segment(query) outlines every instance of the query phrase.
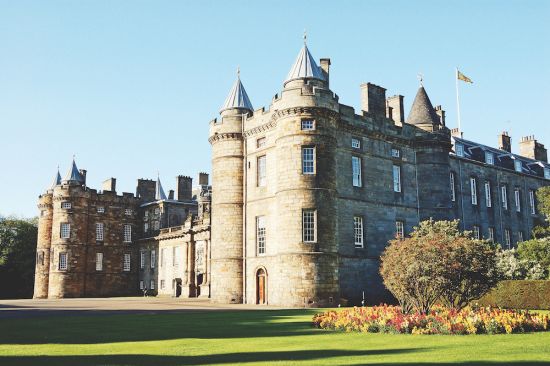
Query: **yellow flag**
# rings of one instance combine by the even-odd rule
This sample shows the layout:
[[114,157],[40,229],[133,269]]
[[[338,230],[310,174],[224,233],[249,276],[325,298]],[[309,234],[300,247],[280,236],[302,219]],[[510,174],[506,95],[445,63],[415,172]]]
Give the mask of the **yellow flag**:
[[460,80],[464,81],[468,83],[473,83],[473,81],[469,78],[463,74],[458,70],[457,71],[457,78]]

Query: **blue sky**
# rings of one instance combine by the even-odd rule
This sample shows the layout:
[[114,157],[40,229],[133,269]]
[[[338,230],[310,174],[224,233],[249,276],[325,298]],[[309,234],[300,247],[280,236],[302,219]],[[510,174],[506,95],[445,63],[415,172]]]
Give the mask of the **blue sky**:
[[267,106],[278,91],[301,46],[303,30],[307,28],[309,48],[315,58],[331,57],[331,89],[339,95],[341,102],[359,109],[359,84],[369,81],[387,88],[387,95],[404,94],[407,114],[418,87],[417,73],[424,73],[424,84],[434,105],[440,103],[447,112],[447,126],[456,125],[455,65],[475,82],[461,85],[461,112],[464,137],[495,146],[498,133],[504,129],[511,132],[515,152],[520,136],[533,134],[550,148],[549,109],[550,99],[550,1],[278,1],[266,2],[218,1],[0,1],[0,133],[2,152],[0,160],[0,215],[35,216],[37,196],[49,186],[59,163],[62,176],[68,170],[72,155],[76,154],[78,167],[88,169],[88,184],[98,189],[105,178],[116,176],[118,191],[135,192],[136,178],[155,178],[158,170],[166,190],[174,187],[176,174],[196,176],[199,171],[210,171],[210,147],[207,141],[209,120],[215,118],[235,78],[237,66],[254,107]]

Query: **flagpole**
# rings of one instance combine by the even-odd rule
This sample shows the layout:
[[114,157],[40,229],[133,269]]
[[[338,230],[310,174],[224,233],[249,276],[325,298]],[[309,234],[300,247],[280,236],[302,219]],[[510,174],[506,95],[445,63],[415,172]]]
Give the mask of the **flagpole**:
[[456,68],[455,71],[456,94],[457,108],[457,116],[458,124],[459,136],[462,137],[461,123],[460,108],[459,95],[458,76],[458,68]]

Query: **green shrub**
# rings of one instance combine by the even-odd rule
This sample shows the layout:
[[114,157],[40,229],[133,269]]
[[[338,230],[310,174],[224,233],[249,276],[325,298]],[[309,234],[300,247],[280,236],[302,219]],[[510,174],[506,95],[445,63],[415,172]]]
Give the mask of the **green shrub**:
[[506,280],[500,282],[496,287],[476,302],[483,306],[489,306],[513,309],[550,309],[550,280]]

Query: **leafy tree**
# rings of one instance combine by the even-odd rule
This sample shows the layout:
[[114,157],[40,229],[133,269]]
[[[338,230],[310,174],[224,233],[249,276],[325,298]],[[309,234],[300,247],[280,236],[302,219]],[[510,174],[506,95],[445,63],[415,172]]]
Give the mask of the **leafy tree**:
[[0,298],[28,298],[32,297],[34,281],[35,259],[37,236],[37,218],[31,219],[4,218],[0,217],[0,285]]
[[422,313],[427,313],[436,302],[441,301],[451,307],[458,308],[464,307],[472,300],[480,298],[495,285],[499,277],[496,268],[496,247],[485,241],[474,240],[470,238],[470,232],[460,232],[458,228],[458,221],[435,221],[431,220],[421,222],[415,229],[409,238],[391,240],[388,246],[382,255],[380,272],[386,286],[398,300],[404,311],[415,310]]
[[536,225],[533,230],[533,234],[535,238],[541,238],[550,237],[550,186],[540,188],[536,191],[537,205],[538,210],[544,217],[544,221],[538,220]]

